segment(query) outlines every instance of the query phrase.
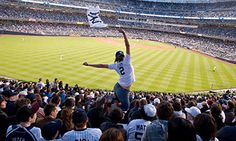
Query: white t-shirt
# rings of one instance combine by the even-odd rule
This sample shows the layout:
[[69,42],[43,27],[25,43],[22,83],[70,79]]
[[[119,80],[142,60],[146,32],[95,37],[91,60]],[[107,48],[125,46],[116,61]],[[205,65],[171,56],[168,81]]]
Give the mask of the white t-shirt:
[[112,64],[109,64],[108,67],[109,69],[113,69],[119,74],[120,78],[118,82],[121,86],[127,87],[131,85],[135,80],[134,69],[131,63],[131,60],[130,55],[126,54],[126,56],[124,60],[120,62]]
[[40,90],[46,85],[42,82],[37,82],[36,85]]
[[152,121],[147,121],[143,119],[134,119],[136,120],[132,120],[128,125],[126,129],[127,131],[127,137],[128,141],[141,141],[141,139],[145,131],[146,126],[150,124],[151,122]]
[[102,134],[101,130],[97,128],[87,128],[87,129],[79,131],[73,130],[66,132],[62,138],[63,141],[77,141],[75,140],[82,141],[99,141],[100,137]]

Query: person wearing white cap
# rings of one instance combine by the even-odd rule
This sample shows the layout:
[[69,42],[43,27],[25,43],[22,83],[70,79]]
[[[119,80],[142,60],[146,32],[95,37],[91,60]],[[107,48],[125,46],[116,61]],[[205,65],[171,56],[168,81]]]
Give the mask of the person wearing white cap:
[[172,118],[173,114],[173,106],[168,102],[164,101],[159,104],[158,103],[157,109],[157,113],[158,119],[151,122],[151,124],[147,125],[144,133],[142,137],[141,141],[167,141],[168,133],[168,121]]
[[144,108],[141,108],[141,113],[142,119],[135,119],[131,121],[128,125],[126,131],[127,129],[127,137],[128,141],[140,141],[142,137],[142,136],[144,133],[146,126],[150,124],[152,120],[154,120],[156,117],[156,111],[157,111],[155,106],[151,104],[147,104],[142,107]]
[[193,123],[194,118],[198,115],[202,113],[201,112],[197,107],[193,106],[190,108],[185,108],[185,110],[187,113],[187,119],[191,122]]
[[160,102],[160,99],[159,98],[155,98],[153,101],[153,104],[157,106]]

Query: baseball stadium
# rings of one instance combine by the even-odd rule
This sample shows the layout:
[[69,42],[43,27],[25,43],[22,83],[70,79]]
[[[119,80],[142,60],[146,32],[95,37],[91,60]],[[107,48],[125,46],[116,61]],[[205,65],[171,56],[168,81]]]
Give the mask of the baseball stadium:
[[[0,0],[0,121],[0,139],[9,141],[17,139],[39,141],[55,140],[98,141],[177,141],[181,140],[196,141],[233,141],[236,137],[236,11],[236,0],[230,0]],[[164,131],[159,131],[162,126]]]

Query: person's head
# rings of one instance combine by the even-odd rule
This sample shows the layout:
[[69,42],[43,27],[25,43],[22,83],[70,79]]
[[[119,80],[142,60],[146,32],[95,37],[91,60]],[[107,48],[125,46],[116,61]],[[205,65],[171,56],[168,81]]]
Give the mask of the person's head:
[[2,93],[2,94],[5,98],[6,100],[10,101],[14,101],[18,100],[18,93],[12,91],[12,90],[6,89],[8,90],[4,90]]
[[38,82],[41,82],[42,81],[42,77],[41,79],[40,77]]
[[215,120],[211,115],[204,113],[205,114],[201,114],[197,115],[195,119],[194,120],[194,124],[196,132],[202,139],[204,141],[208,141],[212,138],[214,138],[216,133],[217,129],[216,125]]
[[199,110],[197,107],[193,106],[190,108],[185,108],[185,110],[187,113],[187,119],[192,120],[193,122],[193,120],[197,115],[201,114],[200,108]]
[[43,126],[41,132],[42,130],[42,135],[45,140],[51,140],[55,139],[58,135],[61,127],[62,125],[62,124],[61,120],[53,120],[55,121],[51,121],[47,123]]
[[228,109],[232,109],[233,110],[235,106],[235,103],[232,101],[228,101],[227,106],[228,104]]
[[71,97],[68,97],[65,101],[64,105],[65,103],[65,107],[71,108],[75,106],[75,98]]
[[153,104],[156,106],[161,102],[160,98],[156,98],[153,100]]
[[78,129],[82,128],[82,129],[87,127],[87,125],[88,119],[87,114],[83,109],[79,108],[77,108],[72,114],[72,121],[75,127],[76,128],[80,128]]
[[224,126],[225,118],[225,117],[222,112],[222,108],[220,104],[216,103],[213,103],[210,110],[210,113],[215,120],[217,125],[217,128],[218,130]]
[[59,95],[54,95],[51,100],[50,103],[55,105],[58,106],[61,104],[61,99]]
[[6,107],[6,103],[7,103],[2,95],[0,95],[0,109],[5,109]]
[[125,141],[124,137],[122,133],[119,129],[114,128],[110,128],[108,129],[104,132],[103,133],[100,138],[99,141]]
[[56,118],[58,113],[58,111],[55,105],[53,104],[47,104],[44,108],[45,117],[46,116],[51,116],[52,118]]
[[34,93],[30,93],[25,97],[31,101],[31,103],[35,102],[37,99],[36,100],[36,95]]
[[36,102],[31,105],[27,105],[22,107],[17,110],[16,117],[19,122],[27,122],[34,123],[37,117],[37,114],[36,114],[39,108],[39,104]]
[[221,105],[217,104],[218,103],[213,103],[210,110],[211,111],[211,115],[215,118],[220,116],[222,111],[222,109]]
[[123,51],[117,51],[115,55],[115,62],[119,62],[123,61],[125,56],[124,55]]
[[141,98],[143,99],[140,99],[139,104],[139,108],[143,108],[144,106],[144,105],[148,104],[147,100],[145,98]]
[[16,102],[17,109],[18,109],[24,106],[31,104],[31,101],[27,98],[20,98],[22,99],[18,99]]
[[174,111],[181,111],[182,110],[182,106],[180,102],[179,101],[175,101],[173,104]]
[[168,141],[196,141],[196,135],[194,127],[191,123],[191,122],[185,119],[181,118],[173,118],[175,119],[171,119],[168,123]]
[[158,103],[157,110],[157,116],[158,116],[160,120],[168,120],[172,117],[173,113],[173,109],[172,105],[168,102],[163,101],[163,103],[162,101],[159,105]]
[[117,123],[121,122],[121,121],[123,118],[123,112],[120,108],[116,107],[118,108],[112,109],[112,110],[109,114],[109,118],[113,121],[111,122]]
[[151,104],[147,104],[142,107],[144,108],[141,108],[141,115],[144,120],[152,121],[153,120],[156,118],[156,111],[157,111],[155,106]]

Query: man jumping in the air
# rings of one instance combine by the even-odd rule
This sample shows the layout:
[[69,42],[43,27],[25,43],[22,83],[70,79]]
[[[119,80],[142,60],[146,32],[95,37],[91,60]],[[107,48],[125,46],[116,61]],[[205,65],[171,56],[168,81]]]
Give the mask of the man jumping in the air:
[[119,81],[115,84],[114,89],[114,91],[118,99],[121,103],[121,108],[123,111],[127,111],[129,107],[130,103],[129,99],[129,95],[130,89],[132,84],[135,80],[134,70],[132,64],[131,65],[130,46],[127,37],[124,31],[125,30],[119,29],[118,31],[123,34],[126,48],[126,57],[123,52],[124,51],[117,51],[115,55],[115,60],[113,64],[90,64],[86,62],[83,63],[83,65],[88,66],[99,68],[104,68],[113,69],[118,73],[120,77]]

